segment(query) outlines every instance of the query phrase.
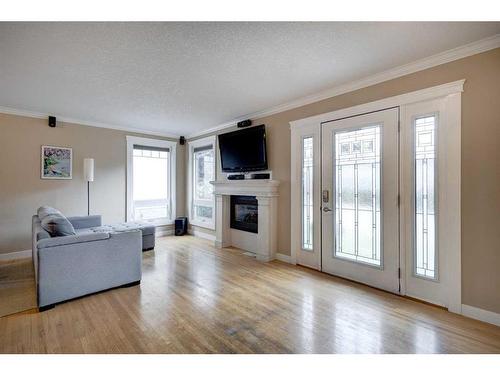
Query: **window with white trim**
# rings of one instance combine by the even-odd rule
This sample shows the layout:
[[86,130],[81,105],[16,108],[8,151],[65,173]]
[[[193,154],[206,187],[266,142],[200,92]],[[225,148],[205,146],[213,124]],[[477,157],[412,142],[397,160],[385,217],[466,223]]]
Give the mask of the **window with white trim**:
[[215,149],[215,137],[209,137],[198,140],[192,141],[189,146],[190,170],[190,221],[193,225],[200,226],[211,229],[215,229],[215,201],[213,193],[213,185],[209,182],[215,180],[215,170],[216,166]]
[[145,221],[160,225],[168,224],[172,222],[175,216],[175,158],[176,142],[127,136],[127,221]]

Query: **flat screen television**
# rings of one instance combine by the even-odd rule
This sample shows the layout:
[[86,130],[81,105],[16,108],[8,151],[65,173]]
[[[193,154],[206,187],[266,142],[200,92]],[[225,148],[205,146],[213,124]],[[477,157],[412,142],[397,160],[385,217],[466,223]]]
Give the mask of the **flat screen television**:
[[265,125],[260,125],[254,127],[218,135],[218,140],[221,158],[222,172],[242,172],[264,170],[268,169]]

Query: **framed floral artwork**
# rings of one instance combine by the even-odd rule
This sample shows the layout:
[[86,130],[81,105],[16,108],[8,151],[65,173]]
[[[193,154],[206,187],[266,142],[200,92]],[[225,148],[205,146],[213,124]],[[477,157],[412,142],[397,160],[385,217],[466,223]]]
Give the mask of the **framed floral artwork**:
[[42,146],[41,151],[41,179],[72,179],[72,148],[53,146]]

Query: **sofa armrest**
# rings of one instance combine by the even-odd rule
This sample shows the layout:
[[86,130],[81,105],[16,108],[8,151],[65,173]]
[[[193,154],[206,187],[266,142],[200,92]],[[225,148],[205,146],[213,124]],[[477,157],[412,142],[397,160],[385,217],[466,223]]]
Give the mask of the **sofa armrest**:
[[73,225],[74,229],[82,229],[94,227],[98,227],[102,225],[102,219],[101,215],[91,215],[89,216],[81,216],[67,217],[67,218],[71,223]]
[[39,249],[60,246],[95,241],[106,240],[110,238],[110,233],[100,232],[98,233],[94,233],[71,235],[69,236],[55,237],[43,239],[37,242],[37,248]]

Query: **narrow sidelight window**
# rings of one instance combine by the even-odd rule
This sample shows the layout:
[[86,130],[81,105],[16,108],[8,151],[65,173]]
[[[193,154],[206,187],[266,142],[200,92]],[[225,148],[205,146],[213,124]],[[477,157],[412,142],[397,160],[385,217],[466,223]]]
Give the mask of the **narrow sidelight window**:
[[414,205],[415,219],[414,232],[414,271],[417,276],[436,279],[436,260],[437,256],[436,241],[436,188],[435,184],[436,178],[436,116],[427,116],[425,117],[417,118],[414,123],[415,129],[414,155],[415,159],[414,192],[415,196]]
[[302,249],[313,251],[313,137],[307,137],[303,138],[302,147]]
[[373,126],[362,129],[335,133],[335,161],[334,165],[335,187],[334,201],[335,205],[335,256],[342,258],[373,265],[381,266],[381,198],[380,179],[381,137],[380,126]]
[[192,221],[200,223],[213,224],[214,212],[214,204],[213,187],[209,182],[214,180],[215,164],[214,149],[213,144],[193,148],[193,167],[193,179],[192,183],[193,189]]

